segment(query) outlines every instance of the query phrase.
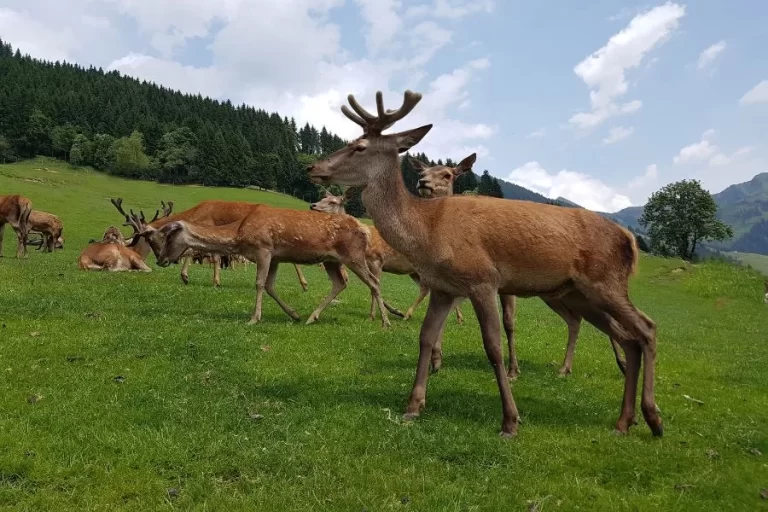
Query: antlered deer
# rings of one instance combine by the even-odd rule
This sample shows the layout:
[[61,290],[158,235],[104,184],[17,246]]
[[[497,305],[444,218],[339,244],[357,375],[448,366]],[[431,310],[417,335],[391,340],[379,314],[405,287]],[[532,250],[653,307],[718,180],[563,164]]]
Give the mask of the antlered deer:
[[[184,220],[202,226],[212,226],[225,225],[245,217],[248,211],[248,206],[252,204],[218,200],[205,200],[186,210],[172,215],[173,202],[162,203],[164,215],[158,219],[156,214],[155,218],[145,225],[158,229],[170,222],[178,220]],[[210,255],[195,251],[188,251],[183,257],[184,261],[181,269],[180,276],[184,284],[189,284],[188,270],[193,261],[197,258],[209,257],[214,267],[213,285],[219,287],[221,283],[221,261],[219,255]],[[151,249],[145,238],[140,238],[137,244],[129,243],[145,260]],[[307,283],[300,268],[294,265],[298,277],[303,290],[307,291]],[[111,201],[120,214],[128,218],[122,207],[122,198],[118,198]]]
[[310,316],[306,324],[316,321],[323,310],[346,286],[341,274],[340,265],[345,264],[370,288],[382,313],[382,323],[385,328],[390,325],[379,289],[379,284],[369,269],[366,259],[366,250],[369,243],[369,231],[352,216],[272,207],[261,204],[231,203],[232,208],[244,214],[230,224],[215,226],[202,226],[186,220],[172,221],[159,228],[149,225],[133,239],[144,238],[156,255],[158,265],[164,267],[176,261],[189,249],[218,254],[241,254],[257,264],[257,289],[255,309],[249,324],[261,321],[263,294],[265,290],[292,319],[299,320],[299,314],[278,297],[274,288],[279,263],[310,264],[323,263],[332,285],[332,290]]
[[26,242],[29,230],[28,223],[32,208],[32,201],[25,197],[20,195],[0,195],[0,258],[3,258],[3,242],[5,225],[10,224],[17,237],[17,249],[16,258],[22,258],[27,256]]
[[151,268],[147,266],[142,256],[131,248],[126,246],[124,237],[117,227],[111,226],[105,231],[102,241],[90,243],[81,253],[78,260],[78,267],[82,270],[103,270],[115,272],[126,271],[134,271],[151,272]]
[[[413,266],[403,255],[398,253],[387,244],[374,226],[365,226],[370,230],[371,240],[367,256],[369,267],[380,282],[382,272],[398,275],[408,275],[420,288],[420,297],[408,311],[405,315],[391,307],[385,302],[385,306],[391,312],[406,319],[412,315],[414,309],[423,298],[430,292],[421,282]],[[348,199],[346,193],[342,196],[336,196],[326,191],[325,196],[320,200],[311,204],[310,209],[335,214],[345,214],[345,204]],[[375,315],[375,301],[372,295],[370,312],[371,320]],[[456,308],[457,321],[461,323],[463,319],[460,309]]]
[[[476,159],[475,153],[462,160],[455,168],[443,165],[429,166],[414,158],[410,159],[411,166],[421,174],[417,186],[417,191],[423,197],[445,197],[453,194],[454,180],[471,169]],[[582,320],[578,312],[570,310],[561,300],[550,298],[541,297],[544,302],[566,322],[568,330],[568,340],[565,358],[562,366],[559,371],[560,375],[565,376],[571,373],[576,344]],[[514,295],[501,296],[503,322],[508,341],[509,357],[508,377],[515,378],[519,375],[519,368],[515,352],[514,331],[516,300]],[[617,364],[621,372],[625,375],[625,363],[618,344],[611,338],[611,344]],[[427,295],[422,288],[422,293],[414,307]],[[436,352],[441,353],[439,346]]]
[[507,438],[517,434],[519,417],[504,368],[500,339],[499,315],[495,300],[496,294],[558,299],[620,344],[627,358],[623,405],[615,429],[626,434],[634,421],[638,376],[644,358],[644,373],[641,406],[643,416],[654,435],[663,435],[663,425],[654,400],[654,375],[656,352],[656,324],[633,305],[628,296],[628,279],[636,270],[638,251],[634,236],[621,226],[589,210],[480,196],[459,195],[430,199],[413,196],[405,188],[397,156],[414,146],[433,128],[431,124],[386,136],[382,132],[407,115],[421,99],[421,95],[406,90],[402,106],[394,111],[384,109],[382,92],[376,92],[377,116],[367,112],[350,93],[348,99],[354,113],[344,105],[343,114],[363,128],[363,134],[345,147],[308,167],[309,177],[316,183],[363,187],[362,201],[385,241],[408,258],[430,290],[428,310],[421,328],[419,358],[414,383],[404,420],[416,419],[425,405],[431,353],[438,344],[448,314],[459,299],[469,297],[479,322],[485,350],[494,371],[501,398],[503,415],[501,434]]
[[30,215],[28,223],[30,233],[39,233],[42,237],[42,242],[41,247],[43,252],[53,252],[54,248],[63,248],[64,241],[62,237],[63,228],[63,224],[59,216],[38,210],[33,210]]

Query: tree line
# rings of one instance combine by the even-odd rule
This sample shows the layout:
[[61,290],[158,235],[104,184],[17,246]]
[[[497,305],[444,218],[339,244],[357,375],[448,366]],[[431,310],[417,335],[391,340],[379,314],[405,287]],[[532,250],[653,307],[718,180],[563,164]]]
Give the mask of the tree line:
[[[90,166],[117,176],[175,184],[195,183],[210,186],[255,187],[286,193],[306,201],[316,201],[322,190],[309,180],[304,168],[312,162],[343,147],[347,142],[324,127],[318,129],[308,123],[301,127],[292,119],[249,106],[181,92],[111,71],[64,62],[51,62],[31,58],[0,39],[0,162],[45,155],[55,157],[79,166]],[[500,182],[486,171],[480,176],[469,172],[456,181],[455,193],[474,193],[504,198]],[[402,166],[405,184],[415,194],[418,176],[405,157]],[[359,199],[350,203],[350,213],[357,216],[365,215]],[[413,156],[431,165],[444,163],[419,154]],[[456,165],[448,159],[444,165]]]

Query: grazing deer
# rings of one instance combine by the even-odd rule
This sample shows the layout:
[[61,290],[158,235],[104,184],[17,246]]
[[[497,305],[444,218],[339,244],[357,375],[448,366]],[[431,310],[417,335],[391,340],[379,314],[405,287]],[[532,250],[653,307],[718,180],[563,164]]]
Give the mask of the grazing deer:
[[764,297],[764,301],[767,305],[768,303],[768,279],[766,279],[764,283],[765,293]]
[[259,323],[262,315],[262,297],[265,290],[292,319],[299,320],[299,315],[277,295],[274,287],[279,263],[310,264],[323,263],[332,285],[332,290],[310,316],[306,324],[314,323],[327,306],[346,286],[341,274],[340,264],[346,265],[370,288],[382,313],[382,326],[391,326],[379,290],[379,283],[370,271],[366,259],[366,252],[370,236],[368,230],[355,217],[273,207],[261,204],[231,203],[231,207],[244,214],[234,222],[217,226],[202,226],[187,220],[172,221],[159,228],[149,225],[134,237],[134,244],[141,238],[150,245],[156,256],[158,266],[165,267],[176,261],[189,249],[218,254],[242,254],[257,265],[256,304],[249,324]]
[[40,246],[43,252],[53,252],[54,248],[58,248],[63,249],[64,244],[64,240],[61,236],[63,231],[63,224],[60,218],[53,214],[37,210],[33,210],[30,214],[28,223],[29,233],[39,233],[42,237],[42,243]]
[[125,245],[126,241],[118,228],[111,225],[105,232],[102,241],[92,241],[81,253],[78,260],[78,267],[82,270],[104,270],[113,272],[132,271],[151,272],[151,268],[144,262],[144,258],[138,253]]
[[[471,170],[477,155],[474,153],[461,161],[456,167],[439,165],[435,166],[428,166],[416,159],[411,158],[410,162],[413,168],[421,174],[417,186],[417,192],[423,197],[442,197],[453,195],[453,189],[455,180],[464,173]],[[559,373],[562,377],[571,374],[575,348],[582,320],[581,316],[575,311],[570,310],[563,302],[557,299],[541,297],[544,302],[566,322],[568,330],[568,340],[565,358]],[[515,379],[519,374],[519,368],[515,352],[514,331],[514,320],[516,305],[515,295],[501,297],[505,328],[508,340],[508,347],[510,355],[508,377]],[[617,364],[621,372],[625,375],[625,363],[619,347],[615,340],[611,339],[611,344]],[[418,305],[428,292],[422,289],[422,294],[412,309]]]
[[[371,242],[368,253],[369,267],[380,282],[382,271],[397,275],[408,275],[420,288],[420,297],[405,315],[391,307],[385,302],[385,306],[391,312],[406,319],[412,315],[414,307],[430,292],[421,282],[412,264],[402,255],[396,252],[384,240],[374,226],[367,226],[371,235]],[[335,214],[346,214],[345,205],[348,198],[346,194],[337,197],[326,190],[325,196],[320,200],[310,205],[311,210]],[[373,295],[371,299],[370,318],[375,319],[375,301]],[[456,307],[457,322],[462,323],[463,317],[460,308]]]
[[661,436],[664,428],[654,398],[654,378],[656,351],[656,324],[633,305],[628,296],[628,280],[637,267],[638,251],[635,238],[629,231],[589,210],[481,196],[457,195],[431,199],[414,196],[405,188],[398,157],[419,142],[433,128],[431,124],[393,134],[381,133],[412,111],[422,96],[407,90],[399,110],[385,110],[381,91],[376,94],[377,116],[367,112],[351,94],[347,97],[354,112],[344,105],[341,112],[363,128],[363,134],[339,150],[307,167],[310,179],[316,183],[363,187],[362,201],[385,241],[411,261],[430,291],[428,310],[420,331],[419,359],[415,378],[404,420],[417,418],[425,406],[431,354],[441,337],[446,318],[459,299],[468,297],[479,320],[484,347],[494,371],[501,398],[503,414],[501,436],[514,437],[520,420],[504,367],[500,339],[499,315],[495,298],[497,294],[558,299],[620,344],[627,358],[623,404],[615,429],[626,434],[634,421],[639,370],[644,369],[641,409],[645,420],[654,435]]
[[[145,224],[157,229],[172,221],[179,220],[185,220],[195,224],[206,226],[224,225],[243,218],[247,210],[240,207],[233,207],[234,204],[246,205],[251,203],[235,203],[230,201],[212,200],[205,200],[186,210],[172,215],[173,201],[161,202],[163,209],[163,216],[158,219],[158,212],[152,221]],[[216,287],[221,286],[221,264],[220,255],[210,255],[194,251],[190,251],[184,255],[180,276],[185,285],[189,283],[189,269],[194,260],[200,260],[204,257],[208,257],[213,264],[214,270],[213,282]],[[149,245],[145,239],[140,239],[135,249],[145,260],[151,250]],[[111,199],[112,203],[121,215],[128,219],[129,217],[122,208],[122,198]],[[307,283],[300,268],[294,265],[301,286],[305,292],[308,288]]]
[[32,209],[32,201],[25,197],[20,195],[0,195],[0,258],[3,258],[3,244],[5,225],[10,224],[17,237],[17,249],[16,258],[26,258],[28,254],[26,247],[26,241],[28,236],[29,226],[29,219]]

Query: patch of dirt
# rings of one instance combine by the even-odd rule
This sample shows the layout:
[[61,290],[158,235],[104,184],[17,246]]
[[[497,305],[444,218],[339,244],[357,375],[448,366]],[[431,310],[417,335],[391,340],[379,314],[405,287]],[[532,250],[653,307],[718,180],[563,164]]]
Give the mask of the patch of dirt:
[[716,299],[714,306],[716,310],[720,310],[721,309],[728,303],[728,299],[725,297],[720,297]]

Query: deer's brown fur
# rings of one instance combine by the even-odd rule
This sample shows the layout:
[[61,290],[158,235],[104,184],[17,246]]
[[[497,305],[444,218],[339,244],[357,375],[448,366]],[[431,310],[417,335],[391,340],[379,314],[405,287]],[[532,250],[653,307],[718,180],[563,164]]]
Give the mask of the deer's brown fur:
[[16,258],[27,258],[26,242],[29,231],[29,219],[32,209],[32,203],[30,199],[20,195],[0,195],[0,258],[3,258],[3,244],[5,225],[9,224],[16,234],[17,238],[17,247]]
[[[370,230],[371,241],[367,255],[369,267],[379,281],[382,272],[398,275],[408,275],[420,288],[420,295],[405,315],[384,303],[389,311],[406,319],[411,317],[415,308],[430,291],[422,284],[412,264],[403,256],[386,243],[374,226],[365,226]],[[345,214],[345,205],[348,195],[336,196],[326,191],[325,196],[310,206],[312,210],[336,214]],[[372,295],[371,299],[370,314],[372,320],[375,315],[375,300]],[[463,315],[457,305],[456,312],[457,320],[460,324],[463,320]]]
[[62,238],[63,224],[60,218],[56,215],[38,210],[33,210],[29,217],[29,232],[41,233],[43,239],[43,243],[41,247],[44,252],[53,252],[54,248],[63,248],[64,244],[64,239]]
[[[410,162],[412,167],[420,173],[417,190],[422,197],[444,197],[453,194],[454,183],[457,177],[471,170],[476,158],[474,152],[454,167],[442,165],[428,166],[418,160],[411,158]],[[565,358],[559,372],[561,376],[569,375],[572,371],[573,360],[582,318],[577,312],[569,309],[561,300],[541,297],[544,302],[565,321],[568,329],[568,340]],[[509,355],[508,376],[514,379],[519,375],[519,367],[516,355],[514,333],[516,299],[514,295],[502,297],[504,327],[507,335]],[[615,340],[611,339],[611,344],[617,364],[621,372],[625,374],[625,363],[620,348]],[[437,353],[441,358],[441,352],[438,347]],[[436,365],[432,360],[433,369]]]
[[308,319],[307,324],[316,321],[323,310],[346,286],[340,271],[340,264],[346,265],[371,289],[382,312],[382,325],[390,326],[379,290],[379,284],[368,268],[365,255],[369,240],[368,230],[357,220],[347,215],[333,215],[320,212],[294,210],[250,203],[232,203],[231,208],[242,213],[241,217],[229,224],[216,226],[203,226],[184,220],[168,222],[158,229],[150,225],[137,236],[145,239],[155,253],[158,265],[165,266],[177,260],[189,249],[204,251],[215,254],[241,254],[257,264],[257,291],[255,308],[250,323],[260,322],[262,314],[262,297],[265,290],[291,318],[298,320],[299,316],[291,307],[277,296],[274,287],[279,263],[312,264],[323,262],[332,284],[332,290]]
[[656,348],[656,324],[633,305],[628,296],[628,279],[636,270],[638,251],[634,236],[621,226],[589,210],[480,196],[460,195],[429,199],[413,196],[404,186],[398,156],[417,144],[432,128],[432,124],[386,136],[382,132],[407,115],[421,99],[421,95],[406,90],[403,105],[395,111],[385,109],[381,92],[376,93],[377,116],[368,112],[351,95],[347,96],[354,112],[343,106],[343,114],[364,128],[362,136],[307,169],[313,182],[364,188],[361,199],[385,241],[407,257],[430,290],[428,310],[420,332],[420,349],[416,376],[404,419],[415,419],[424,408],[431,355],[441,337],[446,318],[458,299],[469,297],[480,324],[484,347],[494,371],[501,398],[503,415],[501,433],[508,438],[517,434],[519,418],[503,363],[496,294],[558,299],[620,344],[627,358],[623,406],[615,429],[626,434],[634,421],[639,370],[644,369],[641,407],[645,421],[656,436],[663,434],[663,424],[655,404],[654,383]]
[[[237,202],[217,200],[205,200],[184,211],[172,214],[173,203],[169,201],[167,209],[163,203],[165,216],[154,219],[145,225],[157,229],[173,221],[182,220],[201,226],[216,226],[225,225],[242,219],[248,214],[253,203]],[[189,268],[196,258],[207,257],[213,264],[214,269],[213,282],[216,287],[221,286],[221,263],[220,256],[215,254],[205,254],[198,252],[190,251],[182,257],[183,261],[180,276],[185,285],[189,283]],[[151,249],[146,239],[140,237],[135,243],[129,242],[142,257],[146,258]],[[305,292],[308,288],[306,280],[298,265],[294,265],[301,286]],[[112,201],[120,213],[128,218],[126,214],[116,202],[121,203],[123,199],[119,198]]]
[[105,231],[102,241],[90,243],[81,253],[78,260],[78,268],[82,270],[102,270],[115,272],[124,271],[135,271],[150,272],[151,268],[146,265],[143,258],[139,253],[125,245],[125,240],[119,229],[115,226],[111,226]]

